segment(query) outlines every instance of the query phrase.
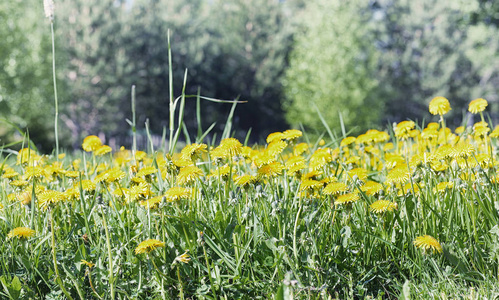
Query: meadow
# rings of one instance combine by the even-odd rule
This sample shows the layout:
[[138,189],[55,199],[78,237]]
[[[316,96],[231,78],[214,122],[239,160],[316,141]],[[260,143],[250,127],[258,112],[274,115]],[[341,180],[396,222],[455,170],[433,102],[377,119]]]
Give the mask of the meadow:
[[264,144],[251,146],[230,136],[230,128],[219,140],[215,136],[204,144],[202,135],[175,150],[177,135],[170,147],[162,149],[112,149],[92,134],[82,141],[82,152],[41,155],[28,141],[21,151],[3,149],[0,204],[0,294],[2,298],[25,299],[341,299],[377,298],[430,299],[460,298],[464,299],[493,298],[498,296],[499,252],[497,146],[499,130],[483,120],[488,101],[480,98],[470,102],[469,110],[483,121],[451,129],[445,126],[445,115],[451,108],[448,99],[437,97],[431,101],[429,110],[441,120],[424,126],[410,121],[402,121],[386,131],[370,130],[358,136],[327,136],[311,141],[302,131],[294,129],[269,134]]

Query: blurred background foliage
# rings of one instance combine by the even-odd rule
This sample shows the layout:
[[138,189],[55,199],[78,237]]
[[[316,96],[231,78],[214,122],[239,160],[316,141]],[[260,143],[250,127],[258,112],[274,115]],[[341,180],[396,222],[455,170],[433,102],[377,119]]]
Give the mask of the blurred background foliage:
[[[382,128],[393,122],[425,116],[432,121],[426,107],[433,96],[442,95],[449,99],[453,107],[448,123],[456,126],[462,121],[469,101],[478,97],[488,99],[491,118],[497,120],[499,109],[497,90],[499,83],[499,4],[492,0],[424,0],[420,1],[398,0],[354,1],[326,0],[305,1],[301,0],[136,0],[130,1],[56,0],[56,62],[60,108],[61,146],[77,148],[85,135],[98,134],[117,145],[126,144],[131,133],[125,119],[131,117],[130,88],[136,84],[137,98],[137,121],[142,131],[148,118],[152,133],[160,136],[168,123],[169,88],[168,81],[167,31],[170,30],[173,58],[174,96],[180,95],[185,72],[187,68],[187,93],[222,99],[241,99],[249,102],[237,106],[233,128],[240,139],[251,128],[251,141],[259,141],[271,132],[302,126],[312,134],[323,132],[324,127],[317,114],[318,109],[333,130],[339,133],[339,112],[348,130],[358,133],[374,126]],[[41,0],[28,5],[20,0],[0,2],[0,143],[5,144],[20,138],[17,127],[22,131],[29,130],[30,137],[46,152],[54,147],[53,127],[54,106],[51,67],[50,24],[44,17]],[[217,121],[216,130],[221,131],[231,105],[201,101],[203,129]],[[195,99],[187,99],[185,122],[190,133],[196,132]]]

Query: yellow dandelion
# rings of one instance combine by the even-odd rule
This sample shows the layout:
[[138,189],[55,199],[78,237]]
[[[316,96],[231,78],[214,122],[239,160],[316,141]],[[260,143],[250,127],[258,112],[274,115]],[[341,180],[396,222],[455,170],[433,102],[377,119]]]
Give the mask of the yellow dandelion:
[[57,204],[65,199],[66,195],[65,193],[53,190],[46,190],[37,194],[38,202],[39,207],[44,210],[47,210],[49,207]]
[[474,114],[479,113],[485,110],[485,109],[488,105],[488,101],[482,98],[478,98],[470,102],[469,106],[468,111]]
[[425,253],[430,250],[434,251],[441,253],[443,252],[442,248],[439,242],[433,237],[429,235],[425,235],[423,236],[418,236],[413,242],[414,245],[418,248],[422,249]]
[[151,210],[156,209],[161,202],[163,198],[163,196],[155,196],[157,197],[153,197],[146,200],[140,201],[140,205]]
[[285,139],[289,141],[294,140],[302,136],[304,134],[299,130],[294,129],[290,129],[283,132],[283,139]]
[[82,145],[83,150],[87,152],[91,152],[96,150],[100,148],[102,146],[102,142],[99,137],[98,137],[94,135],[90,135],[90,136],[85,137],[83,142]]
[[397,203],[389,201],[390,200],[377,200],[370,205],[370,210],[375,213],[379,213],[390,212],[394,210],[398,209],[398,207]]
[[434,98],[430,101],[429,108],[430,113],[434,115],[443,115],[449,112],[451,109],[449,101],[445,98],[440,96]]
[[361,186],[361,190],[367,195],[369,196],[373,196],[380,193],[384,188],[382,184],[377,182],[371,181],[367,181],[365,185]]
[[12,186],[21,188],[26,186],[30,183],[28,181],[24,180],[12,180],[14,181],[10,181],[9,184],[10,185]]
[[268,144],[267,148],[265,151],[270,157],[274,157],[280,155],[287,146],[287,144],[286,142],[281,140],[276,140],[278,141],[273,141],[272,143]]
[[266,141],[269,144],[275,141],[278,141],[284,139],[284,134],[281,132],[273,132],[275,133],[271,133],[267,136]]
[[465,131],[465,127],[464,126],[460,126],[456,128],[454,132],[459,135],[460,134],[461,134]]
[[40,160],[41,157],[37,154],[35,150],[28,148],[23,148],[18,152],[17,159],[17,163],[18,165],[23,164],[27,164],[31,165],[36,161]]
[[257,177],[253,175],[252,175],[244,174],[246,175],[242,175],[235,178],[234,183],[239,186],[247,187],[251,184],[255,183],[257,181]]
[[219,146],[222,150],[224,154],[224,158],[231,158],[240,154],[241,152],[242,144],[237,139],[233,138],[227,138],[222,140]]
[[344,205],[349,204],[355,202],[360,199],[360,196],[356,193],[349,193],[342,195],[338,196],[334,203],[337,205]]
[[16,194],[16,196],[17,200],[21,202],[22,205],[27,205],[31,203],[32,199],[32,191],[28,190],[26,190],[18,194]]
[[13,169],[9,167],[5,167],[7,168],[4,168],[2,178],[9,179],[15,178],[16,177],[20,174]]
[[264,165],[269,164],[276,161],[276,157],[272,155],[267,151],[263,151],[261,152],[255,153],[252,158],[253,163],[258,167],[258,168],[263,166]]
[[494,138],[495,138],[499,137],[499,125],[497,125],[494,129],[489,136],[489,137]]
[[386,151],[384,152],[394,149],[394,144],[390,142],[391,143],[386,143],[383,147],[383,151]]
[[191,160],[196,156],[204,152],[206,152],[207,146],[208,145],[204,144],[192,143],[194,144],[186,145],[181,151],[181,157],[186,160]]
[[26,239],[34,235],[35,234],[35,230],[33,230],[27,227],[18,227],[16,228],[15,228],[8,233],[7,238],[12,238],[16,237],[19,239]]
[[112,152],[112,148],[110,146],[106,145],[102,145],[94,151],[94,154],[98,156],[102,156],[111,152]]
[[85,265],[89,268],[91,269],[92,268],[96,265],[93,263],[82,259],[80,262]]
[[177,201],[181,199],[185,199],[189,198],[192,194],[192,190],[188,188],[178,187],[171,187],[166,191],[165,196],[166,200],[170,202],[172,202]]
[[355,139],[357,138],[349,136],[351,137],[347,137],[343,139],[342,140],[340,143],[340,147],[348,146],[348,145],[352,144],[357,140]]
[[279,162],[275,162],[268,164],[264,165],[257,170],[258,174],[262,176],[271,177],[275,177],[282,174],[282,171],[286,168]]
[[323,190],[323,193],[326,195],[334,195],[347,191],[347,186],[345,183],[341,182],[331,182],[333,183],[329,183]]
[[147,176],[153,174],[157,172],[157,169],[155,167],[151,166],[150,167],[146,167],[139,170],[136,174],[137,177]]
[[306,143],[300,143],[296,145],[295,145],[293,149],[293,154],[297,156],[302,154],[307,151],[308,151],[309,147],[310,146]]
[[179,185],[189,184],[193,182],[204,174],[202,170],[195,166],[187,166],[182,168],[181,168],[179,173],[177,176],[177,181]]
[[186,264],[190,262],[191,260],[189,253],[188,255],[189,250],[186,250],[183,254],[176,257],[174,261],[174,263],[177,262],[181,262]]
[[149,253],[159,247],[164,247],[165,245],[165,243],[160,241],[156,239],[149,239],[145,240],[138,245],[135,250],[135,254]]
[[107,173],[106,182],[110,183],[112,182],[116,182],[122,179],[126,176],[126,173],[119,168],[116,167],[116,168],[109,169],[109,170],[105,172]]
[[46,174],[44,168],[43,168],[40,166],[29,166],[31,167],[27,167],[23,176],[23,179],[27,180],[31,180],[31,179],[44,177]]
[[299,190],[301,191],[317,189],[323,185],[321,182],[311,179],[308,179],[301,181]]
[[386,178],[386,184],[403,184],[409,180],[410,178],[411,173],[407,165],[403,165],[396,167],[389,172]]
[[312,170],[311,172],[306,173],[302,175],[301,179],[302,181],[308,179],[316,179],[323,174],[321,171],[316,170]]
[[365,181],[366,180],[368,176],[368,172],[366,169],[362,168],[356,168],[349,171],[348,172],[348,179],[356,180],[357,179],[363,181]]
[[451,157],[456,158],[466,158],[471,156],[475,151],[474,146],[470,143],[460,143],[450,149],[449,153]]
[[443,193],[448,189],[452,189],[454,185],[454,183],[452,182],[441,182],[437,184],[436,188],[434,188],[434,192],[438,192]]
[[331,149],[327,148],[320,148],[322,149],[317,149],[312,155],[310,158],[309,164],[309,168],[313,170],[317,170],[321,168],[333,160],[333,158],[331,154]]
[[138,161],[142,161],[147,157],[147,153],[143,151],[136,151],[135,155],[135,159]]
[[133,185],[128,191],[128,196],[127,201],[130,202],[149,197],[152,193],[150,189],[150,185],[146,182],[142,182],[137,185]]
[[410,132],[414,129],[415,125],[416,124],[412,121],[402,121],[396,125],[394,129],[395,135],[398,138],[402,139],[406,139],[410,137]]

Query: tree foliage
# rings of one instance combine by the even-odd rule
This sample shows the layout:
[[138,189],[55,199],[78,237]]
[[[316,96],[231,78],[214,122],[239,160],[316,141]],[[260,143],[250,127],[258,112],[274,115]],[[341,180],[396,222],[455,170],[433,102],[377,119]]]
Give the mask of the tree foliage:
[[[20,139],[16,127],[23,131],[29,130],[30,137],[36,137],[36,141],[41,148],[49,151],[53,148],[54,104],[52,72],[50,24],[44,17],[42,5],[39,1],[27,7],[24,1],[16,0],[12,1],[1,1],[0,6],[0,36],[2,41],[0,45],[0,102],[0,116],[2,120],[0,124],[0,144],[6,144]],[[64,93],[61,93],[61,98],[64,99]]]
[[379,66],[383,84],[380,88],[389,104],[385,116],[388,120],[397,121],[407,118],[413,119],[426,114],[429,101],[436,96],[446,96],[456,109],[448,117],[457,125],[462,119],[462,110],[466,109],[468,101],[478,97],[483,97],[493,103],[497,101],[497,96],[494,90],[498,79],[497,69],[499,65],[497,32],[496,28],[480,23],[472,24],[472,14],[478,10],[477,2],[454,2],[428,0],[424,1],[379,1],[378,13],[381,17],[378,37],[380,48],[383,53]]
[[317,108],[331,127],[339,128],[340,123],[339,116],[340,112],[346,126],[351,129],[358,125],[357,130],[367,128],[379,120],[383,103],[374,97],[372,93],[378,83],[375,74],[375,65],[378,55],[373,43],[373,39],[369,37],[371,30],[369,21],[371,17],[371,12],[365,1],[351,1],[347,2],[339,1],[320,0],[308,3],[304,12],[300,17],[301,30],[296,35],[296,42],[290,60],[290,66],[286,73],[286,93],[288,101],[286,107],[288,121],[292,124],[302,123],[312,129],[323,131],[324,126],[318,116]]

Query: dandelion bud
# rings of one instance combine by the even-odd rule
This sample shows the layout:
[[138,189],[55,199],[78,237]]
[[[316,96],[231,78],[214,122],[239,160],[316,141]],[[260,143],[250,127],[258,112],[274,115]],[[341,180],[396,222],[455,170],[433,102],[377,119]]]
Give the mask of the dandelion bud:
[[43,1],[45,16],[52,22],[54,19],[54,4],[53,0],[45,0]]

